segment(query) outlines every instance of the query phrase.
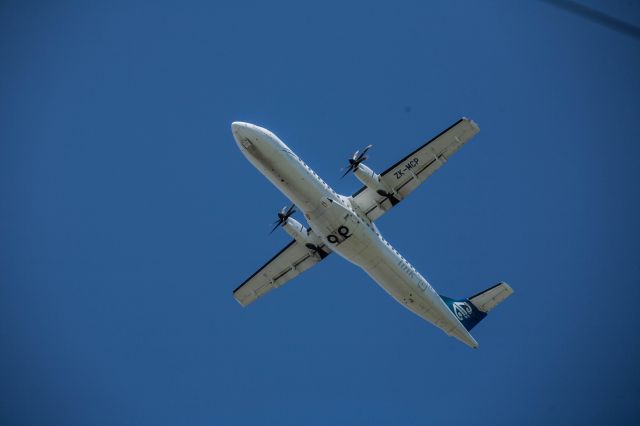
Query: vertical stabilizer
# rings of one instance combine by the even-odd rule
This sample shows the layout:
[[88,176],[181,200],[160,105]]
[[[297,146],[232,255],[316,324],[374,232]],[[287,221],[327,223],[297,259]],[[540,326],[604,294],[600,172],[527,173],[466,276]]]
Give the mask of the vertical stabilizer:
[[487,313],[513,293],[513,289],[507,283],[501,282],[493,286],[468,298],[455,300],[445,296],[440,295],[441,298],[462,324],[466,328],[468,332],[487,316]]

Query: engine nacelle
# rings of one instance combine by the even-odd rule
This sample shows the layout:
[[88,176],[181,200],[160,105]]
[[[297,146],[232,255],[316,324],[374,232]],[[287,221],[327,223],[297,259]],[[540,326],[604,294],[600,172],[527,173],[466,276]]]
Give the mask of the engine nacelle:
[[305,245],[308,249],[313,250],[318,250],[318,248],[322,243],[312,230],[308,229],[296,220],[290,217],[286,221],[283,225],[284,230],[293,238],[300,243]]
[[400,201],[381,179],[380,175],[375,173],[372,169],[361,163],[354,171],[354,173],[358,179],[366,186],[376,191],[376,193],[387,198],[393,207],[400,202]]
[[390,189],[382,182],[379,174],[377,174],[371,169],[364,164],[359,164],[354,173],[358,179],[365,185],[370,188],[374,189],[377,193],[381,195],[386,196],[392,193]]

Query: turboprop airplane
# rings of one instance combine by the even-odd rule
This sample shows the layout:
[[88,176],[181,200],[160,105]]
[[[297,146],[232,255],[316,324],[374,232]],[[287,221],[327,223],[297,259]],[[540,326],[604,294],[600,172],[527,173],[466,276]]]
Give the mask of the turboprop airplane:
[[[279,287],[313,266],[334,252],[360,267],[394,299],[414,313],[473,348],[479,345],[470,332],[493,308],[514,292],[509,285],[501,282],[475,295],[462,299],[454,299],[437,294],[428,281],[385,240],[374,222],[402,201],[436,171],[463,145],[479,131],[477,125],[467,118],[463,118],[378,175],[364,164],[371,145],[355,153],[349,162],[345,175],[351,172],[365,185],[351,196],[339,195],[273,133],[263,128],[245,122],[234,122],[231,127],[234,138],[244,156],[294,204],[280,212],[274,230],[281,226],[293,239],[269,261],[232,292],[235,299],[244,307],[273,289]],[[310,227],[306,227],[293,218],[296,206],[301,210]]]

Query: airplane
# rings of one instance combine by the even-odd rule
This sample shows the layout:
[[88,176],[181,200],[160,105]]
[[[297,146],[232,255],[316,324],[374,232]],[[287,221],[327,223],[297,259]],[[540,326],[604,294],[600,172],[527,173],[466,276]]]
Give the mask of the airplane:
[[[244,308],[271,290],[279,287],[323,260],[333,252],[361,268],[383,289],[404,307],[472,348],[480,346],[470,332],[492,309],[512,294],[513,290],[506,282],[500,282],[468,298],[454,299],[438,294],[425,278],[395,249],[383,237],[374,222],[402,201],[436,171],[463,145],[480,130],[472,120],[463,118],[378,175],[364,163],[371,145],[353,153],[343,177],[352,172],[364,186],[350,196],[339,195],[271,131],[258,126],[243,122],[233,122],[231,126],[234,138],[242,154],[274,185],[293,203],[289,208],[283,208],[272,231],[281,226],[293,239],[270,260],[233,291],[234,297]],[[305,226],[292,217],[296,207],[300,209],[310,227]]]

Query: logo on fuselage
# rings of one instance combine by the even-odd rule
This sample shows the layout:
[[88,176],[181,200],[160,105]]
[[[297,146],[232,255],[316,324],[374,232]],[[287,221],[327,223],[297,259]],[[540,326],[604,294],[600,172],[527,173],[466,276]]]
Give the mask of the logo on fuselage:
[[[351,236],[349,228],[346,226],[342,225],[338,228],[337,232],[342,238],[342,242],[343,242]],[[340,238],[334,234],[330,234],[327,236],[327,240],[332,244],[339,244],[340,242]]]
[[473,311],[471,307],[467,302],[452,302],[452,309],[457,318],[462,321],[470,318]]

